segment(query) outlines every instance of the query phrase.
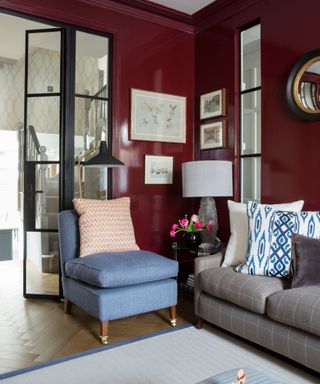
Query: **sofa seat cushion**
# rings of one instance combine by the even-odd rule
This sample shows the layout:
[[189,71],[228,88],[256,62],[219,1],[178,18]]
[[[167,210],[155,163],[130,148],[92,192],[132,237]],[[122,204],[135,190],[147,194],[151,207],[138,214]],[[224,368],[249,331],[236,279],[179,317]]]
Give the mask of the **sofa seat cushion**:
[[270,296],[267,301],[267,316],[276,321],[311,333],[320,337],[320,287],[314,287],[309,287],[295,288],[276,293]]
[[274,293],[290,287],[290,283],[286,279],[282,279],[271,277],[249,275],[235,272],[231,267],[218,267],[202,271],[200,274],[200,288],[211,295],[252,311],[261,314],[266,314],[266,299]]
[[110,288],[127,286],[144,283],[176,277],[178,272],[178,262],[159,255],[155,253],[147,251],[128,251],[126,252],[120,252],[100,253],[70,260],[65,263],[65,269],[67,276],[99,287]]

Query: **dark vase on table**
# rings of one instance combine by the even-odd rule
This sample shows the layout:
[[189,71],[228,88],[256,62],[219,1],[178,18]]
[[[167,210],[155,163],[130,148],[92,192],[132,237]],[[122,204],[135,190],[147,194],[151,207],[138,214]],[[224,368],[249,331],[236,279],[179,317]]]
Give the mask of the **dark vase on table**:
[[197,249],[201,242],[201,234],[198,232],[184,232],[183,236],[184,240],[185,246],[192,249]]

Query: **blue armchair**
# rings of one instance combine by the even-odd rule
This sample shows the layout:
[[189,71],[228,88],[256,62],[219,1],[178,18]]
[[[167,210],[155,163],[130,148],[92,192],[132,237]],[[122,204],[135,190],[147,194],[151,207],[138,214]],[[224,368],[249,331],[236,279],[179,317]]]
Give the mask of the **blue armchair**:
[[177,283],[176,278],[178,271],[178,262],[152,252],[139,250],[135,251],[98,253],[79,258],[80,240],[78,218],[78,214],[72,210],[61,211],[58,218],[59,229],[60,253],[65,312],[70,314],[73,303],[100,321],[101,341],[104,345],[108,343],[108,328],[109,320],[117,319],[157,310],[163,308],[170,308],[172,326],[176,326]]

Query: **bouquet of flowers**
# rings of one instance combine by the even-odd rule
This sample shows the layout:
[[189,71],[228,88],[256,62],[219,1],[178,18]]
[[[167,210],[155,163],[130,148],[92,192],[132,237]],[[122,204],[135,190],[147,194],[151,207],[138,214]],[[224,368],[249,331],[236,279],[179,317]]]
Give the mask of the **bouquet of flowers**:
[[198,232],[207,229],[208,231],[212,230],[214,222],[211,219],[207,224],[202,220],[200,219],[199,215],[193,214],[190,219],[189,221],[186,214],[184,218],[183,218],[178,221],[179,224],[173,224],[170,231],[170,236],[173,237],[179,232]]

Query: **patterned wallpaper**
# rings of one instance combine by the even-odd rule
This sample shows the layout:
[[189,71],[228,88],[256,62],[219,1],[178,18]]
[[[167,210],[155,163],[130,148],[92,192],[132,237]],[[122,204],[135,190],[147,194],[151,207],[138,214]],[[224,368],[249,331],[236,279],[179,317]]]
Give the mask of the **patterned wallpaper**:
[[[23,120],[24,78],[24,58],[13,64],[1,64],[0,69],[0,130],[16,130],[17,123]],[[58,52],[46,49],[39,48],[31,51],[29,65],[29,93],[58,92],[60,92],[60,56]],[[30,98],[28,108],[29,116],[28,123],[34,126],[37,132],[57,134],[59,125],[59,97],[47,97],[45,98]],[[98,89],[98,66],[97,59],[83,56],[78,58],[77,63],[77,92],[82,93],[88,90],[90,94],[96,93]],[[76,119],[75,123],[76,135],[83,136],[84,128],[89,124],[89,136],[94,137],[95,127],[99,121],[99,114],[96,113],[95,103],[93,102],[86,104],[85,99],[79,99],[76,103]],[[88,119],[85,118],[85,108],[89,109]]]
[[29,56],[28,75],[28,93],[44,93],[48,92],[47,86],[52,86],[52,92],[60,92],[60,55],[58,51],[39,48],[32,50]]
[[[76,70],[76,92],[80,94],[86,94],[93,95],[97,93],[99,89],[98,79],[99,80],[98,60],[94,58],[86,56],[77,57]],[[84,133],[84,129],[89,125],[89,137],[95,137],[95,129],[99,126],[101,102],[89,101],[88,99],[78,98],[76,101],[76,105],[75,128],[76,134],[81,135]],[[88,111],[88,119],[86,119],[86,108]]]
[[0,67],[0,130],[15,130],[19,121],[23,122],[23,110],[24,88],[24,60],[20,60],[14,64],[9,64],[3,63]]

